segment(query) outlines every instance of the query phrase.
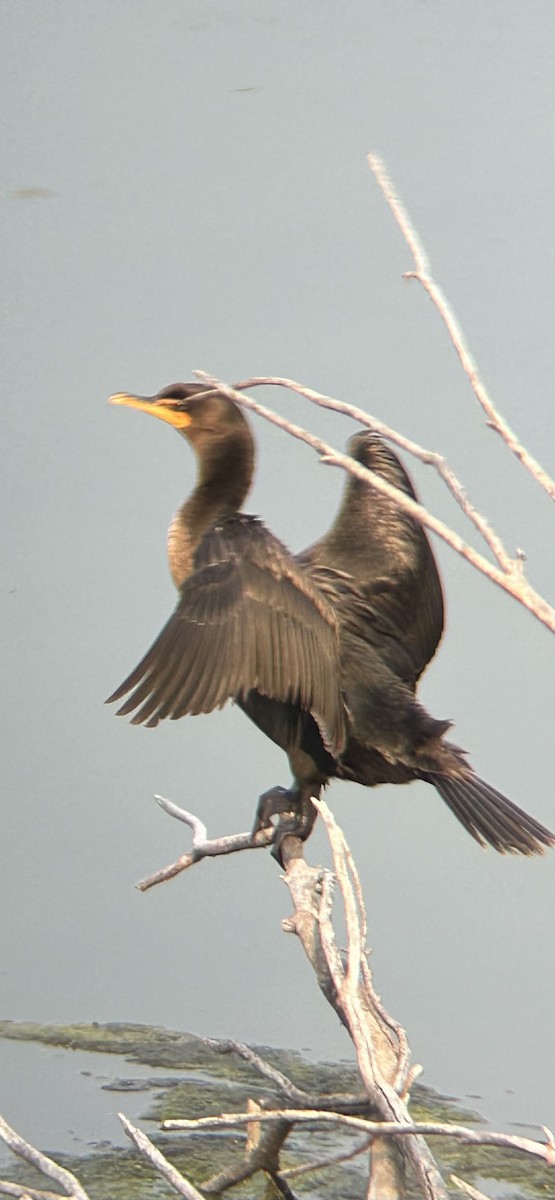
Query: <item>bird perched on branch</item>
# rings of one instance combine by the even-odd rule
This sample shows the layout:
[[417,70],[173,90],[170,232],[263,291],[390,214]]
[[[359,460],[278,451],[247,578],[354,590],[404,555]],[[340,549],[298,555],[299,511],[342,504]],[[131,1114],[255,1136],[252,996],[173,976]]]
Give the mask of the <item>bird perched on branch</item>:
[[[174,612],[144,657],[107,702],[125,699],[117,715],[132,715],[132,723],[154,727],[162,720],[209,712],[233,699],[267,736],[287,752],[294,780],[292,789],[274,788],[261,796],[254,830],[265,826],[274,814],[294,814],[282,828],[306,838],[316,818],[311,800],[333,776],[369,786],[422,779],[432,784],[467,831],[482,845],[528,855],[542,852],[555,838],[545,827],[476,775],[462,750],[445,738],[451,722],[431,717],[416,698],[417,682],[436,650],[443,628],[443,597],[435,560],[423,527],[391,499],[361,480],[348,475],[339,512],[327,535],[295,557],[257,518],[241,511],[252,482],[255,452],[252,432],[239,406],[221,393],[199,383],[177,383],[148,398],[118,393],[110,402],[143,410],[173,426],[191,445],[199,462],[196,487],[174,516],[168,535],[169,565],[179,596]],[[355,434],[347,444],[351,457],[415,499],[415,493],[400,460],[378,435],[368,431]]]

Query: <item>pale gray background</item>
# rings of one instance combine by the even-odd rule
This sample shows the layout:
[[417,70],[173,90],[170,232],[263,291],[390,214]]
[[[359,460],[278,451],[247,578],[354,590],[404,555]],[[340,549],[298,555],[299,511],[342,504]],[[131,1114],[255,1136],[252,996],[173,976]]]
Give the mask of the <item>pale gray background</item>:
[[[174,605],[165,556],[165,533],[173,509],[194,481],[189,448],[161,423],[106,405],[108,393],[125,389],[150,392],[201,367],[230,378],[279,373],[358,403],[448,457],[511,548],[525,547],[531,581],[553,596],[550,502],[487,428],[437,316],[422,292],[400,278],[412,261],[365,165],[369,149],[383,153],[429,250],[437,277],[456,308],[492,394],[531,450],[553,471],[553,5],[542,0],[406,1],[181,0],[5,2],[0,6],[4,65],[2,186],[4,329],[2,512],[3,776],[1,1010],[12,1019],[148,1021],[202,1033],[309,1048],[320,1057],[348,1054],[346,1037],[318,995],[300,949],[279,927],[290,905],[276,865],[265,852],[203,865],[163,890],[141,897],[132,883],[182,852],[185,836],[150,799],[157,790],[203,813],[212,834],[247,828],[260,790],[289,779],[283,756],[234,710],[146,731],[116,719],[102,701],[143,654]],[[426,785],[375,792],[333,784],[328,797],[355,850],[368,903],[375,978],[385,1002],[406,1027],[426,1082],[458,1095],[478,1093],[491,1120],[553,1121],[553,860],[517,861],[480,851]],[[456,734],[483,775],[553,826],[552,639],[532,617],[438,544],[448,600],[448,637],[423,686],[424,699],[436,715],[456,719]],[[249,506],[296,550],[318,536],[336,509],[342,480],[304,448],[258,420],[259,471]],[[266,399],[342,446],[351,424],[273,391]],[[410,465],[425,502],[462,531],[465,524],[432,475]],[[32,1075],[1,1101],[8,1118],[31,1107]],[[308,847],[314,862],[325,853],[319,834]]]

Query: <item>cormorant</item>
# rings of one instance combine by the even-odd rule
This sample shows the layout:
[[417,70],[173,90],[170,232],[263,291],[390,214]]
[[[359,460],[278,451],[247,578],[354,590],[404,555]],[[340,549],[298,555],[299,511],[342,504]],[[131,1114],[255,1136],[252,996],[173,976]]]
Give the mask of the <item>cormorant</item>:
[[[132,723],[155,727],[161,719],[208,712],[233,699],[267,736],[287,752],[295,783],[292,789],[273,788],[260,799],[254,830],[263,827],[274,813],[294,812],[294,823],[282,826],[306,838],[316,818],[311,800],[333,776],[371,786],[422,779],[433,784],[459,821],[478,842],[501,851],[534,854],[555,843],[555,838],[545,827],[476,775],[462,750],[444,738],[451,722],[432,718],[415,698],[418,679],[436,651],[443,629],[443,597],[435,560],[423,527],[379,491],[348,475],[341,507],[328,534],[296,557],[256,517],[241,512],[254,473],[254,440],[241,408],[224,395],[200,383],[177,383],[148,398],[122,394],[111,397],[111,402],[137,408],[165,420],[187,438],[198,458],[197,486],[173,517],[168,536],[169,565],[179,596],[176,609],[145,656],[107,702],[126,698],[117,715],[133,714]],[[399,459],[377,434],[367,431],[354,434],[347,446],[352,457],[416,499],[415,492]]]

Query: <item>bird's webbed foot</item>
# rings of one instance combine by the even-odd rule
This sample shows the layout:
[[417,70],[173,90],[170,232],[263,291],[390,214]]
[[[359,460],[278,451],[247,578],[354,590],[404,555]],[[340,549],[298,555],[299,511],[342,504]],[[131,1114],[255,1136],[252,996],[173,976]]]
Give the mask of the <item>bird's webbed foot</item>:
[[277,786],[266,791],[259,798],[253,830],[253,834],[273,823],[271,818],[275,816],[279,817],[276,827],[276,834],[271,853],[281,866],[284,866],[281,849],[285,836],[293,836],[305,841],[312,830],[317,814],[311,798],[313,794],[317,799],[321,788],[317,786],[296,785],[289,789]]

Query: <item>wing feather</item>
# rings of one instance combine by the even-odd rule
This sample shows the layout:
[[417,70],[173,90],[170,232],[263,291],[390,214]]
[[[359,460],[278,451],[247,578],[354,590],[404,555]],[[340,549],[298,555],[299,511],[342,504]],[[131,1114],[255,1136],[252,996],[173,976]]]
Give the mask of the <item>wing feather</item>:
[[183,585],[175,612],[135,669],[110,698],[110,702],[125,698],[117,714],[131,715],[133,724],[145,723],[151,728],[163,719],[209,712],[231,699],[244,699],[251,690],[284,703],[295,702],[317,719],[326,747],[337,754],[345,742],[345,712],[341,693],[337,623],[333,607],[298,563],[257,518],[239,514],[226,519],[206,533],[195,553],[192,572]]

